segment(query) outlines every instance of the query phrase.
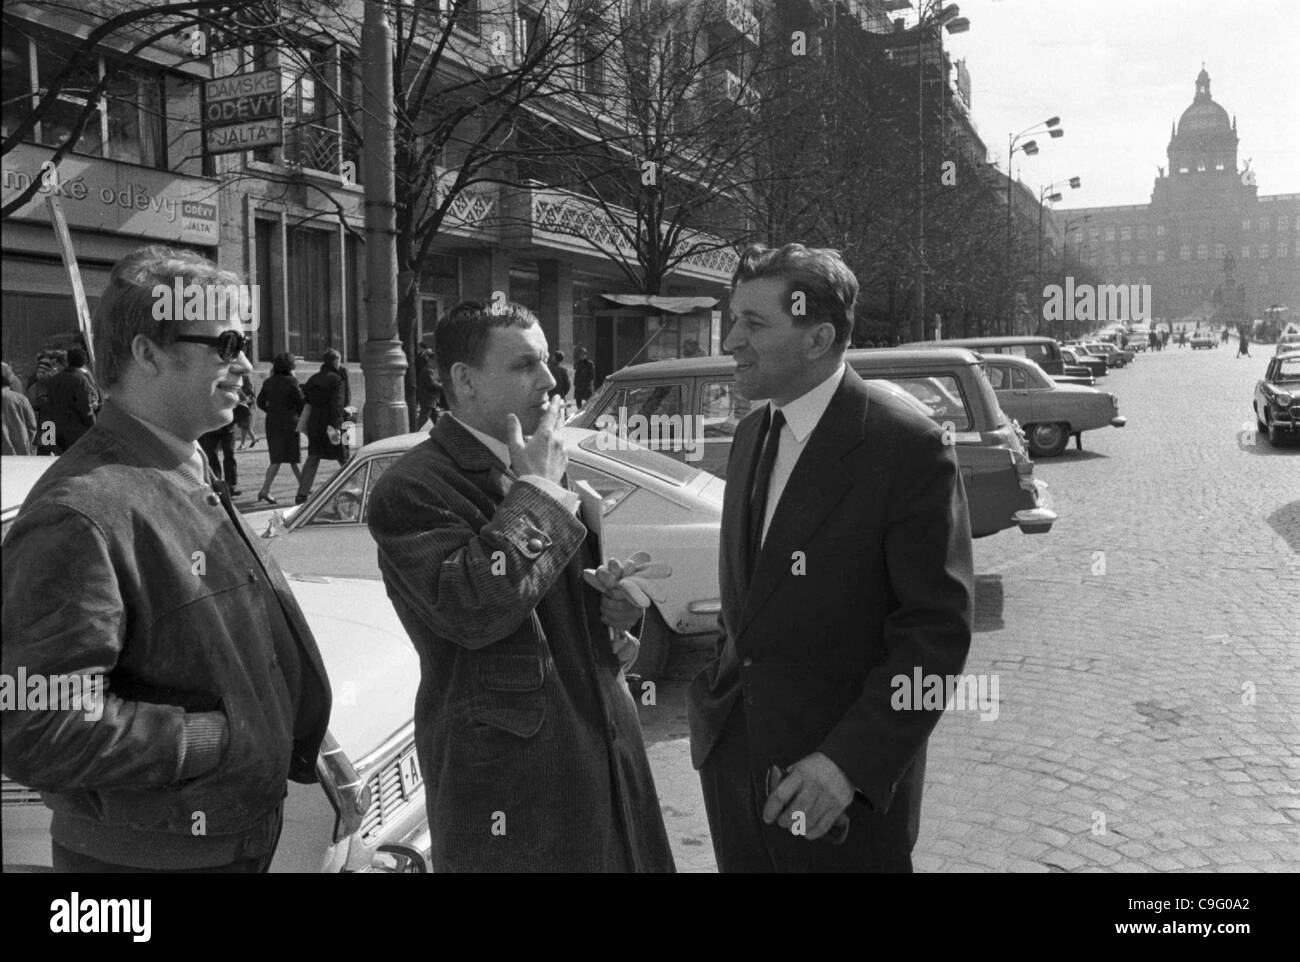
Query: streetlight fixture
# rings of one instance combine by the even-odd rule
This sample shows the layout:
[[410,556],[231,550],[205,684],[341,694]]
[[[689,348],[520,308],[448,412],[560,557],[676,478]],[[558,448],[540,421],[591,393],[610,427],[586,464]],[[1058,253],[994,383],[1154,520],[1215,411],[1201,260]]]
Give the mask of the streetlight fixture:
[[1051,192],[1057,187],[1068,184],[1071,189],[1078,189],[1081,185],[1081,178],[1076,176],[1064,181],[1055,182],[1041,189],[1039,197],[1037,245],[1037,263],[1036,278],[1040,291],[1042,287],[1042,246],[1043,242],[1042,231],[1044,201],[1053,203],[1058,202],[1064,197],[1060,192]]
[[[916,293],[910,340],[925,340],[925,273],[926,267],[924,213],[925,198],[924,103],[924,51],[922,46],[928,32],[934,28],[938,41],[938,68],[943,73],[940,100],[941,119],[947,95],[947,74],[944,64],[943,31],[954,34],[969,31],[970,19],[961,16],[957,4],[942,5],[941,0],[920,0],[918,5],[917,42],[918,86],[918,167],[917,248],[914,284]],[[902,9],[910,4],[904,3],[894,9]]]
[[1005,259],[1008,294],[1013,297],[1006,321],[1008,328],[1007,333],[1012,333],[1013,321],[1011,315],[1014,309],[1014,296],[1012,276],[1012,166],[1014,155],[1018,150],[1031,157],[1040,151],[1036,140],[1029,140],[1021,144],[1020,139],[1032,133],[1048,132],[1050,137],[1054,139],[1064,136],[1064,131],[1059,127],[1060,121],[1059,116],[1054,116],[1013,135],[1009,135],[1007,178],[1006,246]]

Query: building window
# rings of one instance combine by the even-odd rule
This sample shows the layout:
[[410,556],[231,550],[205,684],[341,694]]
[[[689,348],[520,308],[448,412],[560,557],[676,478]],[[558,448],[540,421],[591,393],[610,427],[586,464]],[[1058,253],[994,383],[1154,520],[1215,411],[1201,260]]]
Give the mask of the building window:
[[1147,239],[1147,226],[1144,224],[1137,226],[1137,238],[1139,241],[1143,241]]
[[1286,232],[1287,228],[1287,221],[1284,215],[1278,218],[1278,232]]
[[1200,244],[1197,248],[1197,260],[1206,260],[1208,256],[1207,244]]
[[1180,166],[1178,170],[1180,174],[1189,174],[1189,168],[1185,166]]
[[1251,228],[1251,222],[1250,218],[1245,218],[1242,222],[1242,228],[1243,232],[1248,232]]
[[1138,265],[1146,265],[1148,257],[1146,250],[1139,250],[1136,255],[1136,260]]
[[1180,259],[1185,261],[1191,259],[1191,250],[1190,245],[1185,244],[1180,247]]
[[1156,236],[1161,237],[1165,236],[1166,230],[1165,225],[1161,224],[1156,226]]
[[1215,166],[1216,171],[1224,171],[1225,167],[1224,163],[1218,162]]
[[1267,243],[1262,243],[1259,248],[1259,259],[1268,259],[1270,255],[1270,245]]
[[1225,255],[1226,249],[1224,243],[1216,243],[1214,251],[1214,256],[1216,260],[1222,260]]
[[1100,233],[1099,229],[1094,228],[1089,230],[1089,240],[1093,242],[1097,242],[1100,237]]
[[1131,262],[1130,252],[1127,250],[1123,250],[1120,255],[1120,261],[1121,265],[1128,266]]
[[[60,39],[43,37],[37,42],[10,30],[4,39],[3,102],[3,133],[8,137],[32,111],[34,90],[39,99],[71,59],[77,66],[28,139],[55,148],[65,145],[88,106],[90,112],[72,149],[77,153],[161,169],[169,167],[164,133],[166,124],[164,73],[135,63],[96,55],[76,55],[76,45]],[[105,90],[94,93],[102,79]],[[32,60],[36,67],[33,86]]]
[[1258,219],[1258,229],[1262,231],[1269,229],[1269,218],[1265,216]]
[[1241,259],[1249,259],[1250,255],[1250,247],[1247,245],[1243,245],[1241,248]]
[[1199,161],[1197,165],[1197,172],[1206,172],[1206,163],[1203,161]]
[[521,7],[517,10],[515,24],[515,38],[516,62],[522,62],[530,56],[534,56],[539,46],[545,43],[545,22],[542,14]]
[[1107,228],[1105,232],[1105,240],[1108,242],[1113,242],[1115,239],[1115,232],[1114,228]]
[[1162,248],[1156,251],[1155,258],[1156,264],[1161,264],[1165,263],[1166,257],[1165,251]]
[[1126,226],[1121,228],[1120,233],[1120,239],[1123,241],[1128,241],[1132,239],[1131,234],[1131,228]]
[[1287,242],[1282,241],[1277,243],[1276,254],[1277,258],[1283,258],[1287,256],[1288,250]]
[[260,47],[256,61],[259,69],[273,69],[278,61],[281,77],[284,142],[281,148],[266,147],[255,150],[252,155],[258,161],[335,174],[341,173],[344,161],[353,163],[354,181],[359,181],[358,168],[360,145],[356,130],[359,117],[356,109],[360,96],[358,65],[354,55],[340,47],[311,46],[303,43],[291,54]]

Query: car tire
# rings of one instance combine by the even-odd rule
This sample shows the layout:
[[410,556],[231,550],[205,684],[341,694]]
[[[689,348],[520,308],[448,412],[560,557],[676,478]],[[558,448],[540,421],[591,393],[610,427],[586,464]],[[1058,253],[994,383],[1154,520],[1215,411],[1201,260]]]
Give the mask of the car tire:
[[630,671],[649,681],[658,681],[667,663],[674,642],[679,636],[670,630],[657,609],[652,606],[647,612],[642,629],[638,656]]
[[1032,456],[1045,458],[1058,456],[1066,449],[1070,436],[1068,426],[1060,423],[1048,422],[1030,426],[1026,431],[1029,450]]

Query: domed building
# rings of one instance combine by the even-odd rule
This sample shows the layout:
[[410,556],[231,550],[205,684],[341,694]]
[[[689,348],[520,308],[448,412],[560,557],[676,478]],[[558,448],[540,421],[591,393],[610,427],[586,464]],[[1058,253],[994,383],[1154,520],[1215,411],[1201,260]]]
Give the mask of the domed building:
[[1073,223],[1066,249],[1099,271],[1109,284],[1151,284],[1154,318],[1177,325],[1208,321],[1215,312],[1213,293],[1223,284],[1225,258],[1235,258],[1235,277],[1244,286],[1246,314],[1259,318],[1272,303],[1290,306],[1289,319],[1300,309],[1300,194],[1258,195],[1255,174],[1248,162],[1239,163],[1237,121],[1212,95],[1210,75],[1203,65],[1195,81],[1194,98],[1171,128],[1166,167],[1159,167],[1149,204],[1061,210],[1056,215]]

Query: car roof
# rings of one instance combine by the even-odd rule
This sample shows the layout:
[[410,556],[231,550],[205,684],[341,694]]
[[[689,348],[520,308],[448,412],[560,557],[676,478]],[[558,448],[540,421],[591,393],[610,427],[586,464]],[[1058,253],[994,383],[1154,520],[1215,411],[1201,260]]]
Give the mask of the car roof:
[[945,339],[934,341],[925,341],[909,342],[902,345],[904,348],[936,345],[954,347],[967,346],[1005,346],[1030,343],[1036,343],[1057,344],[1055,340],[1051,337],[1023,335],[1025,336],[991,336]]
[[[856,368],[860,366],[883,369],[898,368],[933,368],[937,362],[968,365],[980,363],[979,355],[968,349],[952,346],[933,349],[908,349],[903,347],[876,349],[853,349],[845,352],[845,362]],[[648,362],[624,368],[608,376],[610,381],[658,379],[668,376],[704,376],[734,373],[735,361],[731,355],[705,357],[672,359]]]

